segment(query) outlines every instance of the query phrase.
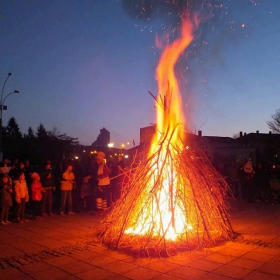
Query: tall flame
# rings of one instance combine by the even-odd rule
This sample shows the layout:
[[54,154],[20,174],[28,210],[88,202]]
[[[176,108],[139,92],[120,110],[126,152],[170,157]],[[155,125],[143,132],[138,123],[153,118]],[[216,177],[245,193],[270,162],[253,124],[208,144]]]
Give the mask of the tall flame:
[[[176,200],[176,193],[180,185],[180,180],[177,176],[177,172],[172,162],[174,157],[178,156],[178,149],[171,149],[175,146],[181,150],[183,141],[184,130],[182,126],[184,122],[184,118],[181,106],[181,97],[178,83],[175,73],[175,65],[180,56],[191,42],[193,38],[192,33],[192,24],[188,19],[183,19],[180,37],[167,47],[163,52],[156,71],[158,83],[157,114],[157,128],[149,153],[151,157],[157,153],[160,145],[164,146],[159,155],[152,160],[151,165],[152,167],[149,174],[150,180],[146,195],[151,197],[151,192],[153,197],[145,206],[145,210],[138,220],[137,225],[132,228],[127,229],[126,233],[145,235],[152,230],[154,236],[164,236],[166,239],[175,240],[177,236],[192,228],[187,222],[187,218],[181,201]],[[154,186],[160,180],[160,188],[153,190]],[[180,147],[177,146],[180,142]],[[181,141],[178,141],[179,137]]]
[[[161,57],[156,71],[158,83],[158,94],[164,101],[164,108],[157,108],[157,127],[159,132],[165,132],[169,129],[171,134],[173,129],[180,123],[184,123],[184,116],[182,112],[181,105],[181,97],[178,82],[175,73],[175,65],[183,51],[186,49],[191,42],[193,38],[192,32],[193,28],[191,22],[185,18],[182,22],[180,37],[176,40],[164,50]],[[156,133],[156,137],[152,140],[159,140],[161,136],[161,133]],[[171,96],[169,98],[164,94],[168,94],[168,89],[170,89]],[[172,139],[176,141],[177,135],[173,135]],[[153,147],[150,152],[151,153],[155,152]],[[166,104],[169,100],[170,104]],[[167,136],[171,136],[170,134]],[[153,141],[154,143],[157,141]]]

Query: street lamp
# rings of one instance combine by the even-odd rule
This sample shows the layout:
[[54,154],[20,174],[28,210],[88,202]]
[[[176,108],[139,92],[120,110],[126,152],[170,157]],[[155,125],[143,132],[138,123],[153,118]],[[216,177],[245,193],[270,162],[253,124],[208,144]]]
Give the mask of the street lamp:
[[4,105],[4,103],[8,96],[9,96],[14,93],[19,93],[19,91],[17,90],[13,90],[15,91],[11,92],[4,97],[4,90],[6,83],[11,75],[12,75],[12,73],[8,73],[8,76],[5,81],[2,88],[0,103],[0,162],[2,162],[3,158],[2,135],[2,120],[3,110],[7,110],[7,106]]

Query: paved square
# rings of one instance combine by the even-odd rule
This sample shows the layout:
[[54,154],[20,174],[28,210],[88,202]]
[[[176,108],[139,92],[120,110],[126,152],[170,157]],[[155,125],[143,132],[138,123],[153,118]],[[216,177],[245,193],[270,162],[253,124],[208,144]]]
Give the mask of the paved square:
[[179,253],[169,258],[139,258],[111,250],[102,245],[97,235],[99,225],[102,218],[100,215],[88,215],[84,213],[78,213],[74,216],[60,216],[46,217],[42,220],[30,220],[26,223],[20,224],[13,223],[9,225],[0,227],[0,279],[44,279],[48,280],[57,279],[159,279],[165,280],[180,279],[211,279],[215,280],[234,279],[243,279],[247,280],[256,279],[280,279],[280,204],[261,203],[249,204],[239,201],[235,201],[230,212],[232,226],[240,235],[236,240],[230,241],[218,246],[197,251]]

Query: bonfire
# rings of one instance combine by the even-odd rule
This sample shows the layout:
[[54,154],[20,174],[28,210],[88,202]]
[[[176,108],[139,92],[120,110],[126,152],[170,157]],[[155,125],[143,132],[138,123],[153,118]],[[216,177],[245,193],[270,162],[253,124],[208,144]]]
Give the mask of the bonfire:
[[124,179],[120,198],[115,204],[112,210],[103,222],[102,229],[102,241],[110,247],[121,249],[136,251],[149,254],[155,252],[161,255],[179,250],[200,248],[214,245],[221,241],[232,239],[234,232],[229,220],[227,195],[230,191],[228,185],[194,143],[187,138],[184,126],[185,121],[181,106],[181,97],[178,84],[174,70],[175,65],[180,56],[193,40],[193,26],[190,20],[183,18],[180,37],[164,50],[157,68],[158,92],[157,98],[150,92],[155,101],[157,114],[156,132],[147,153],[143,151],[135,156],[134,161],[130,169],[124,173]]

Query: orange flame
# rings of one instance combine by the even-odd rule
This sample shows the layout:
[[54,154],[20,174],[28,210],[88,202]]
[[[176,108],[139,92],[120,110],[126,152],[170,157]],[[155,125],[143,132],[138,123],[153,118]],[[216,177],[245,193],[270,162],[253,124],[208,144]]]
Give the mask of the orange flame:
[[[176,78],[174,69],[175,65],[183,51],[184,51],[191,42],[193,38],[192,33],[193,28],[191,22],[185,18],[182,23],[180,38],[176,40],[169,46],[165,49],[162,55],[160,60],[156,71],[157,75],[158,85],[158,92],[160,97],[165,101],[164,108],[158,108],[157,113],[157,121],[158,131],[165,132],[169,128],[171,132],[173,127],[174,128],[180,123],[184,123],[184,116],[182,112],[181,105],[181,97],[178,82]],[[164,97],[166,92],[169,87],[171,89],[172,95],[168,100],[171,104],[166,104],[167,99],[168,98]],[[157,132],[155,140],[159,140],[162,134],[158,133]],[[173,137],[175,141],[178,135],[174,135]],[[155,150],[151,149],[151,153],[155,152]]]
[[[181,125],[185,122],[181,106],[181,97],[178,83],[174,71],[175,65],[181,55],[191,42],[193,38],[192,32],[193,26],[189,20],[185,19],[182,22],[180,37],[167,47],[163,52],[156,71],[158,83],[158,98],[157,111],[157,129],[149,153],[149,157],[157,153],[159,145],[167,145],[161,151],[160,155],[154,159],[151,165],[151,179],[147,193],[143,194],[153,198],[145,206],[145,211],[139,219],[137,224],[125,231],[128,234],[137,234],[144,235],[150,232],[151,227],[154,235],[163,236],[167,239],[174,240],[185,231],[193,228],[188,224],[186,214],[183,210],[182,202],[175,200],[176,192],[180,186],[180,179],[177,178],[177,173],[171,160],[176,156],[178,149],[172,149],[173,145],[178,147],[177,143],[179,136],[182,141],[184,137],[184,130]],[[161,180],[161,189],[153,190],[154,183],[160,176]],[[163,141],[163,136],[168,140]],[[184,147],[179,147],[180,151]],[[183,141],[178,142],[183,144]]]

